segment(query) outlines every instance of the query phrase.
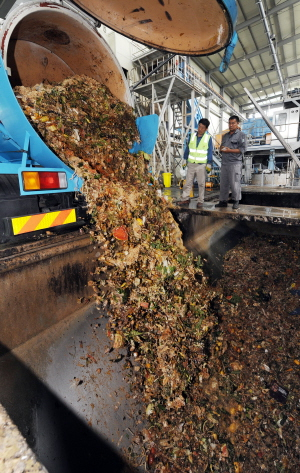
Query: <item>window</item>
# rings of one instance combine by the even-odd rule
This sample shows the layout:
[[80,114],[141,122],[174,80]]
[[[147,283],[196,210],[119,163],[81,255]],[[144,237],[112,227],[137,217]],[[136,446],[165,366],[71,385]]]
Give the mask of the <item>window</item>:
[[281,132],[282,132],[286,131],[287,115],[287,113],[279,113],[275,115],[275,126],[276,126],[278,131]]
[[282,126],[282,125],[286,125],[287,117],[287,113],[279,113],[275,115],[275,125]]

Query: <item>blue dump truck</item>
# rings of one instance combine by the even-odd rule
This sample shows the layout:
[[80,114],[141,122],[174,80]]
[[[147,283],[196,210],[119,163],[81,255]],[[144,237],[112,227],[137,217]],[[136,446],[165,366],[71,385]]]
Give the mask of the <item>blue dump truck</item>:
[[4,0],[0,5],[0,41],[1,49],[0,72],[0,243],[15,242],[25,238],[33,238],[50,229],[54,231],[65,231],[82,225],[85,220],[84,198],[80,193],[81,181],[44,143],[31,126],[20,107],[12,89],[20,85],[31,87],[44,82],[59,82],[75,74],[84,74],[106,84],[114,95],[124,102],[133,105],[132,96],[121,66],[99,32],[100,22],[128,37],[154,48],[184,55],[209,55],[226,48],[220,70],[225,71],[237,39],[234,29],[237,16],[237,8],[234,0],[213,1],[199,0],[189,1],[187,9],[184,1],[170,4],[163,1],[143,0],[139,2],[132,0],[89,0],[40,2]]
[[36,235],[41,231],[52,227],[60,228],[64,226],[73,227],[84,221],[84,199],[80,192],[81,182],[71,169],[62,162],[44,143],[32,128],[19,105],[11,87],[8,78],[2,59],[0,57],[0,90],[1,114],[3,118],[0,123],[0,243],[26,235]]

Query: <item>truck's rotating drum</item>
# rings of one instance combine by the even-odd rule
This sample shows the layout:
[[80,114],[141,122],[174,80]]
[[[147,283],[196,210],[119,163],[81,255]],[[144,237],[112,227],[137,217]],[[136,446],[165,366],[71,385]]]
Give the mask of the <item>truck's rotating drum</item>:
[[7,17],[2,27],[2,54],[10,75],[10,80],[13,87],[17,85],[32,86],[44,82],[58,82],[76,74],[89,76],[107,85],[113,94],[124,102],[131,103],[129,88],[122,70],[113,53],[96,28],[96,22],[86,17],[78,11],[56,4],[27,3],[13,9]]

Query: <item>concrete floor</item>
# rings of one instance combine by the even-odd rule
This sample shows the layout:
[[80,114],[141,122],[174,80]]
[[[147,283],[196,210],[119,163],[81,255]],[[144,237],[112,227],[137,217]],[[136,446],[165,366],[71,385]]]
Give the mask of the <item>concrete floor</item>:
[[[177,208],[180,213],[185,212],[203,215],[210,215],[219,218],[232,219],[242,221],[258,221],[284,225],[300,225],[300,208],[294,208],[274,206],[254,205],[245,205],[241,204],[238,210],[232,210],[232,203],[228,203],[227,208],[216,208],[215,205],[219,200],[219,189],[210,191],[206,190],[205,195],[205,201],[201,209],[197,209],[197,203],[198,191],[194,188],[194,197],[191,197],[190,204],[185,206],[177,206],[176,202],[181,199],[181,190],[177,187],[163,188],[163,194]],[[252,192],[269,193],[292,193],[298,192],[300,198],[300,190],[284,188],[263,188],[247,186],[242,188],[242,192]]]

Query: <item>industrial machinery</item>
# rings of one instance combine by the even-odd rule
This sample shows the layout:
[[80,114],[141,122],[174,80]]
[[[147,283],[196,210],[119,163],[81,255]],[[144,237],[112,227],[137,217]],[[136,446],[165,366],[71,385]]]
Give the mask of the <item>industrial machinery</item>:
[[[298,158],[300,154],[300,89],[295,89],[285,91],[283,99],[283,109],[275,112],[269,119],[265,116],[257,119],[252,119],[252,129],[255,130],[248,143],[248,147],[244,162],[244,183],[260,186],[299,186],[299,167]],[[246,134],[249,129],[249,122],[246,122],[242,129]],[[259,108],[258,112],[263,113]]]
[[[0,243],[36,235],[47,229],[67,229],[84,221],[84,200],[79,192],[81,183],[70,169],[45,145],[26,119],[15,98],[12,88],[18,85],[31,86],[44,82],[58,82],[75,74],[84,74],[105,83],[116,97],[133,106],[130,90],[120,65],[111,50],[98,31],[101,22],[120,33],[155,48],[187,55],[206,55],[215,53],[227,47],[221,66],[221,71],[225,71],[237,39],[234,29],[237,16],[236,0],[210,1],[209,9],[205,0],[189,1],[189,8],[185,8],[185,2],[174,2],[170,5],[163,2],[142,1],[138,4],[133,0],[99,0],[56,1],[46,2],[5,0],[0,7],[0,15],[3,19],[0,24],[1,53],[3,60],[0,64]],[[196,27],[190,28],[191,19],[199,23]]]

